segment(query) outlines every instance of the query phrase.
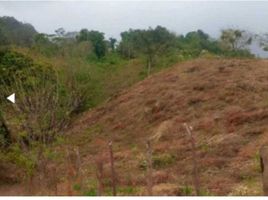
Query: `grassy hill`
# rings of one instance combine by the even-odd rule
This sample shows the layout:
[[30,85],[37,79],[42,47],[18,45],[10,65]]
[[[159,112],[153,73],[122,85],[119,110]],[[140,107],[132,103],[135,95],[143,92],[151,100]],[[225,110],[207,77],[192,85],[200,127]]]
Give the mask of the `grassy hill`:
[[201,185],[204,194],[225,195],[261,195],[261,185],[258,155],[259,147],[267,141],[266,133],[267,129],[267,82],[266,77],[268,72],[266,60],[243,60],[200,59],[177,65],[171,69],[160,73],[137,84],[127,91],[122,92],[119,96],[106,104],[86,114],[72,127],[70,144],[79,146],[85,162],[88,167],[93,159],[107,152],[107,141],[113,140],[115,148],[116,169],[119,176],[119,182],[124,188],[126,179],[130,181],[128,187],[132,187],[137,190],[137,194],[145,194],[144,187],[146,183],[144,175],[145,143],[147,139],[153,138],[154,193],[159,195],[172,194],[183,194],[188,187],[193,188],[192,179],[191,148],[189,139],[182,124],[187,123],[192,126],[198,149],[198,166],[200,171]]
[[[200,195],[227,195],[262,194],[261,187],[258,149],[265,141],[267,110],[267,61],[256,59],[246,47],[252,42],[252,35],[242,30],[230,29],[222,30],[220,38],[213,38],[201,30],[193,31],[183,35],[178,35],[161,26],[144,29],[131,29],[121,32],[119,41],[114,38],[106,38],[104,33],[94,30],[83,29],[78,32],[67,32],[62,28],[55,30],[55,34],[37,33],[33,26],[18,21],[12,17],[0,17],[0,101],[0,169],[0,195],[24,194],[33,195],[112,195],[115,191],[112,186],[116,183],[117,195],[149,195],[147,183],[152,182],[152,195],[191,195],[195,194],[192,178],[192,154],[191,141],[185,130],[184,122],[193,127],[193,135],[197,148],[197,168],[201,186]],[[149,140],[152,146],[152,178],[148,176],[150,170],[146,145]],[[16,105],[6,101],[6,96],[16,92]],[[115,169],[109,168],[113,149]]]
[[[268,60],[246,59],[197,59],[193,61],[185,62],[151,76],[128,89],[123,91],[98,107],[85,113],[72,123],[65,139],[60,140],[47,150],[48,164],[48,170],[56,168],[58,194],[96,195],[98,188],[98,179],[96,175],[99,163],[103,163],[103,174],[102,178],[105,195],[111,195],[109,152],[108,143],[112,140],[115,162],[115,169],[117,177],[117,190],[120,195],[146,195],[147,168],[146,155],[146,142],[149,138],[152,142],[153,156],[153,195],[189,195],[194,194],[192,179],[191,143],[182,123],[187,123],[193,127],[193,132],[197,147],[197,156],[201,190],[202,195],[262,195],[262,190],[258,151],[260,146],[267,142],[268,96],[267,84],[268,66]],[[73,152],[74,148],[80,155],[79,178],[72,180],[68,179],[70,172],[70,157],[67,152]],[[53,188],[43,187],[43,192],[37,186],[32,193],[39,194],[55,194]],[[47,177],[46,181],[56,181],[51,177]],[[37,181],[36,175],[33,181]],[[15,193],[19,191],[14,189]]]

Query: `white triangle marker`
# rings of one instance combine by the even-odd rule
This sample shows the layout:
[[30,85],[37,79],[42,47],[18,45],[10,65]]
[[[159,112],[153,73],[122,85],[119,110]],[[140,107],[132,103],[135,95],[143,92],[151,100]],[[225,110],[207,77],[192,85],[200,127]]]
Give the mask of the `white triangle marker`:
[[15,103],[15,93],[13,93],[13,94],[7,97],[7,98],[10,102]]

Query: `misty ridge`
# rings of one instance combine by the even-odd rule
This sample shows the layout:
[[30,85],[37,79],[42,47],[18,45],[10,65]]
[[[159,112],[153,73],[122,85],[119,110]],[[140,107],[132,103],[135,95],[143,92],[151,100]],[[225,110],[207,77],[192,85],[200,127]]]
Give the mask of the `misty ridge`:
[[[112,196],[169,195],[173,196],[248,195],[268,195],[266,148],[268,143],[267,131],[268,107],[267,99],[268,51],[268,28],[264,26],[260,28],[259,14],[253,15],[247,14],[244,21],[241,17],[251,7],[264,13],[259,3],[245,3],[239,8],[240,2],[228,4],[194,3],[175,8],[173,3],[157,3],[154,7],[152,2],[142,3],[108,3],[105,8],[103,3],[92,2],[92,9],[89,2],[74,3],[70,2],[24,2],[1,3],[0,13],[5,13],[0,18],[0,195],[23,195]],[[240,21],[237,27],[232,24],[225,26],[237,17]],[[189,11],[195,14],[195,18],[189,18]],[[7,99],[14,94],[14,102]],[[51,15],[42,15],[51,9]],[[249,29],[243,27],[248,21]],[[106,11],[107,5],[112,8]],[[222,6],[222,10],[214,9]],[[202,15],[209,10],[207,16]],[[182,11],[177,15],[173,14]]]

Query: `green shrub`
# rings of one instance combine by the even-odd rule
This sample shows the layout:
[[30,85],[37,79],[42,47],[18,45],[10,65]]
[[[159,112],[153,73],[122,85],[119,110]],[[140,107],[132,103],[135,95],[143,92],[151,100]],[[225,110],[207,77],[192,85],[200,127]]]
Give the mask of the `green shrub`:
[[13,136],[18,143],[29,147],[33,141],[38,141],[44,143],[51,143],[62,129],[67,126],[71,116],[79,110],[84,104],[82,91],[76,87],[75,82],[68,77],[64,79],[60,77],[58,73],[50,64],[34,62],[31,58],[16,52],[8,50],[0,51],[0,71],[2,78],[0,83],[1,95],[1,99],[3,99],[10,94],[11,91],[16,93],[17,99],[16,109],[9,104],[0,102],[1,110],[4,118],[13,120],[9,128],[12,131],[17,134]]
[[164,154],[153,156],[152,161],[153,159],[152,163],[153,161],[153,167],[156,168],[162,168],[168,166],[172,164],[176,161],[175,157],[173,155],[169,154],[165,153],[167,154]]
[[79,184],[75,184],[74,183],[73,188],[75,191],[80,191],[81,189],[81,185]]
[[189,196],[193,195],[193,188],[190,186],[187,185],[182,187],[181,186],[180,191],[182,196]]
[[90,189],[85,192],[84,193],[85,196],[97,196],[97,192],[96,189],[92,188]]
[[118,189],[118,193],[121,195],[132,195],[136,194],[137,190],[137,189],[131,186],[127,186],[123,187],[119,187]]
[[36,159],[36,154],[33,152],[23,152],[19,146],[17,145],[12,145],[7,152],[5,152],[4,158],[2,155],[2,160],[6,161],[4,162],[9,162],[15,164],[18,168],[22,169],[25,173],[25,178],[33,175],[36,165],[37,160]]
[[[157,169],[162,168],[169,166],[175,162],[176,161],[175,156],[167,153],[159,155],[153,155],[152,160],[152,162],[153,168]],[[146,170],[148,165],[147,166],[147,161],[146,159],[142,159],[139,163],[139,165],[138,167],[142,170]]]

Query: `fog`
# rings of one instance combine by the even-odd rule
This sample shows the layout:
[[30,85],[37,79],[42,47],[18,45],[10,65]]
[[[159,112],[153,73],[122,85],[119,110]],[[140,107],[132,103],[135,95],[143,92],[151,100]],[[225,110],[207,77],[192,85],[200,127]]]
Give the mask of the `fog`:
[[55,2],[27,2],[0,2],[0,16],[13,16],[21,21],[31,23],[40,32],[49,33],[53,33],[55,29],[62,27],[68,31],[77,31],[83,28],[93,29],[101,31],[105,33],[107,37],[114,37],[119,38],[121,32],[130,28],[143,28],[154,27],[159,24],[166,27],[177,34],[184,34],[190,31],[201,29],[208,33],[213,37],[218,37],[221,30],[225,28],[237,28],[247,30],[256,33],[263,33],[268,32],[268,2],[254,1],[256,2],[244,2],[240,1],[236,2],[221,2],[201,1],[197,2],[191,1],[175,1],[171,2],[161,1],[154,2],[150,1],[145,2],[137,1],[130,1],[126,2],[120,1],[101,1]]

